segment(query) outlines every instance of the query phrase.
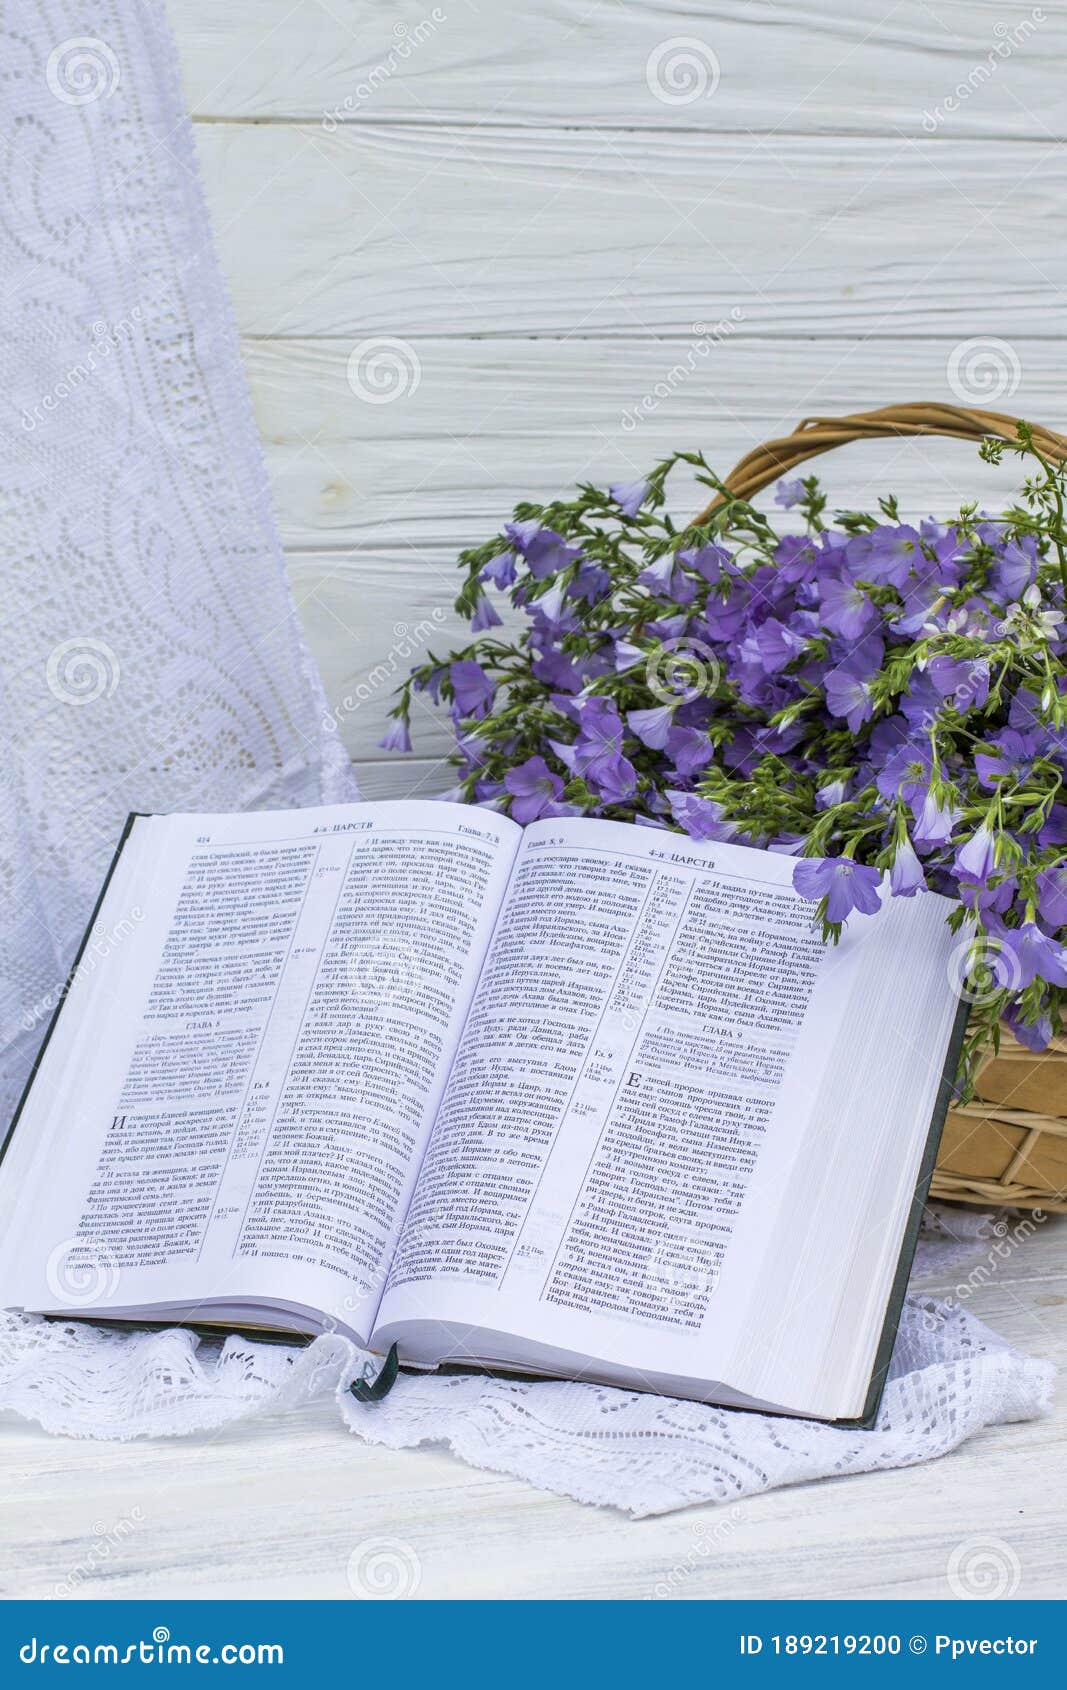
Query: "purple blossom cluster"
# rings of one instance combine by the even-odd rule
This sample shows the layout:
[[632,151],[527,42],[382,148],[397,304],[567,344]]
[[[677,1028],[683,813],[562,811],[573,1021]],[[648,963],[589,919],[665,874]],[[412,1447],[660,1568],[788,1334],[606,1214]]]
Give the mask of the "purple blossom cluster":
[[915,897],[930,888],[954,899],[953,921],[970,944],[968,969],[987,986],[970,990],[989,1023],[1002,1014],[1033,1049],[1048,1043],[1067,998],[1067,678],[1064,674],[1064,540],[1051,487],[1002,517],[964,509],[955,521],[903,522],[889,500],[878,517],[844,512],[829,526],[815,478],[780,484],[777,503],[807,519],[805,532],[780,533],[751,506],[726,500],[718,517],[679,532],[661,512],[671,459],[645,480],[584,489],[572,503],[523,509],[493,542],[462,555],[467,580],[458,602],[476,637],[470,646],[420,666],[402,692],[388,747],[407,750],[410,711],[421,695],[446,701],[454,724],[459,797],[505,809],[521,823],[559,815],[603,815],[795,855],[794,884],[832,937],[850,916],[874,914],[884,896]]

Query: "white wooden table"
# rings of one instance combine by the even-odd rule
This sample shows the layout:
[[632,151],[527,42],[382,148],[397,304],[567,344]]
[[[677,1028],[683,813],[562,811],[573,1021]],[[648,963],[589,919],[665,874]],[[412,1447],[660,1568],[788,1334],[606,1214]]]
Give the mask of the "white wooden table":
[[[783,1489],[723,1509],[701,1508],[641,1522],[541,1493],[525,1483],[475,1470],[435,1450],[391,1452],[363,1445],[340,1427],[333,1405],[194,1439],[113,1445],[50,1438],[35,1428],[0,1423],[4,1484],[0,1595],[52,1597],[60,1587],[91,1597],[351,1597],[346,1570],[351,1552],[373,1540],[392,1539],[418,1560],[418,1597],[654,1597],[664,1584],[675,1597],[951,1597],[947,1571],[952,1550],[967,1538],[1000,1538],[1020,1563],[1019,1597],[1062,1597],[1067,1548],[1067,1410],[1039,1422],[991,1429],[936,1464]],[[967,1301],[978,1316],[1028,1352],[1067,1362],[1067,1218],[1049,1221]]]
[[[446,733],[429,714],[419,719],[416,757],[400,764],[377,751],[393,682],[412,642],[448,645],[456,549],[491,535],[519,497],[554,494],[585,478],[635,475],[675,447],[703,446],[720,468],[806,414],[919,398],[957,396],[1064,425],[1062,72],[1066,15],[1010,0],[729,1],[711,11],[692,0],[459,0],[386,7],[369,0],[169,0],[208,196],[245,351],[296,597],[367,797],[440,789]],[[426,1451],[392,1454],[358,1445],[325,1409],[208,1438],[120,1447],[63,1442],[11,1423],[2,1428],[6,1522],[0,1594],[49,1595],[88,1560],[96,1569],[78,1588],[95,1596],[348,1596],[346,1558],[366,1538],[400,1537],[419,1554],[422,1596],[648,1596],[677,1567],[680,1596],[948,1595],[948,1554],[967,1535],[1001,1536],[1020,1557],[1020,1597],[1063,1593],[1065,1418],[994,1430],[937,1465],[801,1487],[740,1504],[708,1550],[710,1509],[636,1525]],[[995,496],[1009,484],[960,445],[854,447],[825,466],[837,503],[868,501],[893,486],[909,510],[948,509],[965,492]],[[1067,1223],[1050,1222],[971,1299],[976,1313],[1032,1353],[1062,1358],[1067,1304]],[[390,403],[365,398],[382,340],[399,377]],[[135,1508],[140,1521],[106,1558],[91,1552]]]

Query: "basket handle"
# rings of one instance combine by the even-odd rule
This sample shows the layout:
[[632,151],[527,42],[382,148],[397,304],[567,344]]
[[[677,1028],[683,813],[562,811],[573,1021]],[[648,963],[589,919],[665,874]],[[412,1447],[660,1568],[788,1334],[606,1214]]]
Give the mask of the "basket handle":
[[[1018,418],[1007,414],[933,402],[911,402],[839,417],[812,417],[803,420],[792,434],[764,443],[747,453],[724,480],[731,493],[748,501],[780,475],[812,457],[855,440],[891,436],[901,437],[930,435],[978,442],[989,436],[1015,441]],[[1067,437],[1038,425],[1032,425],[1034,442],[1045,456],[1057,463],[1067,462]],[[694,521],[702,524],[726,502],[720,492]]]

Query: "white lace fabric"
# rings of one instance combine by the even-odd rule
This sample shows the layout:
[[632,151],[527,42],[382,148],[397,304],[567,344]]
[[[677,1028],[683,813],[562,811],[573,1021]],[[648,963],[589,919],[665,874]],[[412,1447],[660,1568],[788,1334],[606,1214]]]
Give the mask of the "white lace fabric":
[[231,1335],[220,1345],[183,1330],[121,1334],[12,1314],[0,1315],[0,1406],[59,1434],[112,1439],[191,1435],[333,1395],[342,1420],[360,1439],[394,1449],[441,1445],[474,1467],[507,1474],[581,1502],[610,1506],[640,1518],[699,1503],[727,1503],[789,1483],[920,1463],[944,1454],[984,1427],[1034,1418],[1048,1410],[1053,1376],[1051,1364],[1022,1357],[958,1305],[920,1296],[908,1297],[877,1425],[869,1431],[735,1411],[588,1384],[524,1381],[475,1375],[403,1375],[380,1404],[359,1404],[347,1389],[368,1359],[339,1335],[323,1336],[304,1348],[254,1343]]
[[231,315],[214,252],[188,123],[181,107],[173,46],[158,0],[8,0],[0,10],[0,394],[0,588],[3,624],[0,682],[0,1120],[10,1115],[61,988],[128,812],[286,807],[352,797],[355,789],[294,613]]
[[[5,602],[0,691],[0,1120],[7,1119],[41,1039],[128,812],[302,805],[356,796],[291,604],[233,328],[212,245],[160,0],[9,0],[0,11],[0,384],[0,580]],[[1039,1414],[1047,1403],[1052,1369],[1015,1353],[962,1310],[909,1300],[877,1429],[862,1433],[577,1384],[405,1376],[381,1405],[358,1406],[347,1387],[367,1359],[335,1334],[305,1347],[198,1339],[187,1331],[121,1332],[0,1314],[0,1407],[63,1436],[115,1439],[193,1435],[333,1394],[343,1423],[361,1438],[395,1448],[441,1443],[472,1464],[640,1516],[701,1501],[728,1501],[790,1481],[921,1461],[948,1450],[980,1427]]]
[[638,1518],[701,1503],[725,1503],[780,1486],[830,1476],[917,1464],[946,1453],[983,1426],[1036,1417],[1049,1406],[1052,1366],[1019,1356],[961,1307],[913,1297],[907,1302],[876,1428],[868,1432],[572,1383],[531,1383],[469,1377],[405,1379],[381,1405],[365,1407],[341,1397],[349,1428],[369,1441],[395,1448],[442,1443],[472,1465],[507,1473],[583,1502],[619,1508]]

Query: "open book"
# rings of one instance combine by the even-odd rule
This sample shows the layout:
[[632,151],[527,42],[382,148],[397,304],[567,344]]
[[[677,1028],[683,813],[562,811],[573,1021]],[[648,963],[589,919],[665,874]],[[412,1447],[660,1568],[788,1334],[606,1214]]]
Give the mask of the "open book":
[[628,824],[558,819],[521,828],[494,812],[437,801],[399,801],[273,813],[132,818],[23,1101],[0,1173],[0,1305],[59,1315],[251,1325],[309,1334],[332,1329],[413,1366],[476,1365],[582,1379],[832,1420],[869,1418],[876,1405],[961,1035],[944,898],[887,899],[879,916],[854,921],[837,947],[822,944],[784,856]]

